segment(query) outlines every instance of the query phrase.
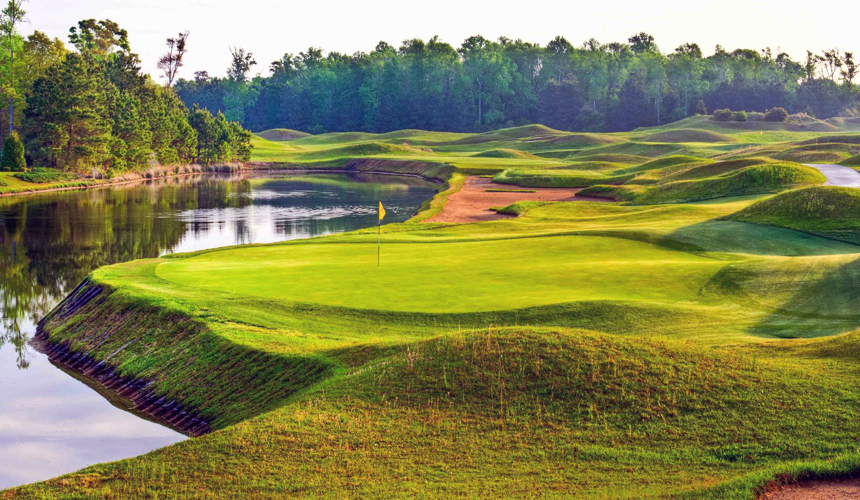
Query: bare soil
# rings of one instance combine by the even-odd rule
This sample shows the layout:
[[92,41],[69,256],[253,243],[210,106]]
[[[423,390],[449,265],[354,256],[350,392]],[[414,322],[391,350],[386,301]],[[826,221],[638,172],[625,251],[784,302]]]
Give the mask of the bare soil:
[[[426,220],[426,222],[440,222],[459,223],[495,220],[510,217],[510,215],[500,214],[489,209],[493,207],[503,207],[521,201],[589,201],[612,202],[607,199],[575,196],[582,188],[523,188],[509,185],[494,183],[491,179],[471,176],[466,178],[461,190],[450,195],[442,212]],[[488,189],[516,190],[532,190],[535,192],[487,192]]]
[[762,500],[854,500],[860,498],[860,478],[826,481],[813,481],[783,486],[768,492],[762,498]]

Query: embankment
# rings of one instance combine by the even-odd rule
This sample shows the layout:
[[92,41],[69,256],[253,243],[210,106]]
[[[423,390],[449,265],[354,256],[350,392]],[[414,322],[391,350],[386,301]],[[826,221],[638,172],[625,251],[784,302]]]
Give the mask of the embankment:
[[335,367],[331,361],[312,356],[300,356],[275,353],[245,345],[222,333],[213,332],[209,325],[176,300],[152,297],[123,290],[116,290],[106,283],[98,283],[88,278],[40,322],[33,344],[54,362],[96,381],[133,403],[135,409],[187,434],[197,436],[222,428],[278,407],[290,396],[332,374]]

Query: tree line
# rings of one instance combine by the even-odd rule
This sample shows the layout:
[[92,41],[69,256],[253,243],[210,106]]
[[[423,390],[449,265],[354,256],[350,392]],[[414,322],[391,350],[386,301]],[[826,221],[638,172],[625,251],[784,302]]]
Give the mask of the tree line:
[[795,61],[787,53],[741,49],[729,52],[719,45],[707,58],[696,43],[686,43],[667,54],[660,51],[652,35],[639,33],[622,42],[603,44],[592,38],[577,48],[561,36],[543,45],[503,37],[494,42],[479,35],[468,38],[457,48],[435,37],[426,42],[420,39],[405,40],[398,48],[381,41],[372,52],[348,55],[312,47],[296,55],[288,53],[268,66],[268,76],[248,77],[256,63],[253,54],[241,48],[231,49],[232,60],[225,78],[210,77],[207,71],[196,72],[193,79],[179,79],[175,90],[185,103],[225,112],[226,117],[252,130],[284,127],[310,132],[357,130],[381,132],[407,128],[459,131],[476,131],[538,122],[559,129],[585,131],[621,131],[643,126],[653,126],[718,109],[764,111],[776,107],[825,119],[858,107],[858,92],[853,83],[858,70],[852,53],[832,49],[819,54],[808,52],[806,61]]
[[[98,176],[108,176],[160,165],[209,164],[247,161],[250,156],[250,133],[215,108],[215,115],[198,107],[188,109],[172,88],[158,84],[141,71],[141,61],[129,46],[127,32],[110,20],[83,20],[69,30],[69,46],[38,31],[25,38],[18,33],[19,24],[26,20],[23,0],[10,0],[0,14],[0,66],[4,68],[0,91],[7,111],[0,120],[0,136],[5,137],[0,166],[7,170],[20,170],[29,167],[46,167]],[[159,62],[159,66],[175,75],[182,63],[176,47],[184,54],[186,33],[180,40],[168,39],[168,53]]]

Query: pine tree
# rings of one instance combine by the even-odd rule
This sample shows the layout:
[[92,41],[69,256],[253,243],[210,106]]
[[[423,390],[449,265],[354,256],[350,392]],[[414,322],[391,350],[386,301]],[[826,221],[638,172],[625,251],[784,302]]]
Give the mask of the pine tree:
[[5,171],[14,171],[21,172],[26,170],[26,162],[24,154],[24,148],[17,132],[12,131],[5,139],[3,145],[2,156],[0,156],[0,170]]

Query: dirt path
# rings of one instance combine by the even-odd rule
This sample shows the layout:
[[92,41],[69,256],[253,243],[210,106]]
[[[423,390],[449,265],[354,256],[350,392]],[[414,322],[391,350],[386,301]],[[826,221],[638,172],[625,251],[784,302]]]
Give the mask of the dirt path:
[[809,482],[780,487],[779,489],[766,493],[761,500],[852,500],[860,498],[860,479],[846,479],[833,481]]
[[831,164],[808,164],[806,165],[815,168],[825,175],[827,179],[824,186],[831,186],[852,187],[856,188],[860,187],[860,173],[849,167]]
[[[606,202],[611,200],[575,196],[581,188],[523,188],[515,186],[494,183],[491,179],[478,177],[467,177],[461,190],[449,196],[447,203],[442,212],[427,220],[427,222],[449,222],[456,223],[486,221],[510,217],[490,210],[491,207],[506,206],[521,201],[597,201]],[[526,190],[535,192],[487,192],[488,189],[514,190]]]

